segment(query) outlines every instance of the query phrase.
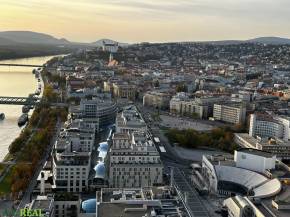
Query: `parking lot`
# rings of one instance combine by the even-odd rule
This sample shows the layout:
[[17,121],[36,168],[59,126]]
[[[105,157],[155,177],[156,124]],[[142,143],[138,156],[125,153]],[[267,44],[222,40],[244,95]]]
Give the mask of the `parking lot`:
[[181,129],[193,129],[201,132],[213,130],[214,126],[206,123],[204,123],[200,120],[194,120],[185,118],[177,117],[166,115],[160,115],[161,120],[160,125],[165,127]]

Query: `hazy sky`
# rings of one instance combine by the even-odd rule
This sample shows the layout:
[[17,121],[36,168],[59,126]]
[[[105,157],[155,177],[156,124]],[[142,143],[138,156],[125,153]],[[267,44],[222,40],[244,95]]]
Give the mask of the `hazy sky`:
[[57,37],[63,37],[73,41],[92,41],[103,38],[109,38],[126,42],[155,41],[181,41],[204,40],[237,39],[246,39],[259,36],[273,36],[290,37],[290,0],[0,0],[0,31],[11,30],[28,30],[41,32],[51,34]]

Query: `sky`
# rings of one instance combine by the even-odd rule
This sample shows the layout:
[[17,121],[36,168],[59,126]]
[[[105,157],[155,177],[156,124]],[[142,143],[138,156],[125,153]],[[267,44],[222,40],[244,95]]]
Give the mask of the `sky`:
[[71,41],[86,42],[91,42],[99,39],[108,38],[124,42],[138,42],[199,41],[216,40],[239,39],[246,39],[263,36],[269,36],[290,37],[290,0],[0,0],[0,31],[15,30],[26,30],[47,33],[59,38],[65,38]]

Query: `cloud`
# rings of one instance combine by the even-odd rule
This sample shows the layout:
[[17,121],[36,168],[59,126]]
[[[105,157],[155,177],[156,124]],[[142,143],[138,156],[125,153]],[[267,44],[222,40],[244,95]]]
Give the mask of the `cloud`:
[[78,40],[96,37],[102,34],[108,37],[119,38],[131,40],[152,40],[169,40],[196,39],[214,37],[217,39],[228,37],[244,37],[267,34],[276,35],[290,35],[288,21],[290,18],[289,7],[290,9],[290,0],[40,0],[0,0],[0,27],[5,29],[22,28],[31,28],[31,30],[45,31],[54,34],[57,30],[57,35]]

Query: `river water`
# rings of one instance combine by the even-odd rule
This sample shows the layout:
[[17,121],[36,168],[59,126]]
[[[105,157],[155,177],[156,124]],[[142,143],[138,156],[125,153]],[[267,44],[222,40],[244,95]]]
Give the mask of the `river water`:
[[[0,96],[12,96],[27,97],[30,93],[34,93],[38,86],[38,82],[32,73],[33,67],[16,67],[0,66]],[[0,161],[2,161],[8,152],[8,148],[12,141],[17,138],[20,133],[22,129],[18,127],[17,123],[18,119],[22,113],[22,106],[14,105],[0,105],[0,113],[5,113],[5,119],[0,122]],[[0,61],[0,63],[9,63],[22,64],[37,65],[41,65],[45,63],[54,56],[46,56],[44,57],[35,57],[29,58],[8,60]]]

